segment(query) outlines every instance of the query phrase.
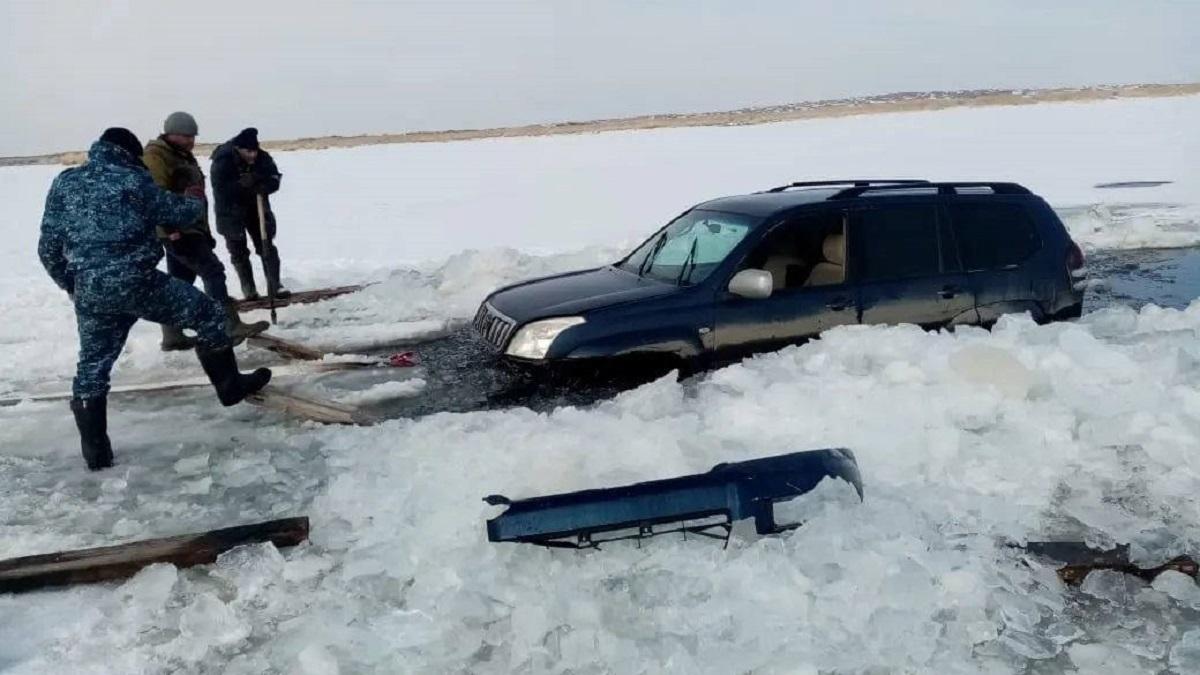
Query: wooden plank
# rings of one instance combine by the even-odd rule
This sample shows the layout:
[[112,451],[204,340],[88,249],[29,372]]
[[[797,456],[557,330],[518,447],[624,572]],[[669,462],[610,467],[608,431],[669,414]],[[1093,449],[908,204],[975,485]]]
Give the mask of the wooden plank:
[[1079,585],[1092,570],[1112,570],[1151,581],[1164,571],[1171,570],[1180,572],[1194,578],[1200,577],[1200,565],[1189,556],[1178,556],[1157,567],[1140,567],[1129,560],[1129,545],[1121,545],[1109,550],[1093,549],[1083,542],[1062,541],[1054,542],[1040,542],[1032,541],[1021,547],[1032,554],[1052,559],[1066,564],[1056,570],[1059,577],[1066,585]]
[[262,348],[292,359],[314,361],[324,359],[326,352],[295,342],[264,333],[258,335],[248,338],[248,343],[252,346]]
[[182,568],[215,562],[219,555],[238,546],[253,543],[270,542],[279,547],[294,546],[306,540],[309,534],[309,521],[307,516],[277,520],[178,536],[140,541],[120,545],[29,556],[0,561],[0,593],[14,593],[70,584],[99,582],[127,578],[149,565],[156,563],[170,563]]
[[[381,367],[388,365],[383,361],[376,358],[350,361],[331,361],[327,363],[307,363],[303,365],[283,366],[270,366],[274,377],[278,378],[322,372],[331,372]],[[116,396],[166,392],[178,390],[211,386],[207,378],[199,377],[182,380],[113,386],[109,392],[110,396]],[[14,406],[26,401],[39,402],[65,401],[73,398],[70,391],[55,392],[35,394],[17,394],[0,400],[0,407]]]
[[375,421],[355,407],[328,401],[317,400],[278,390],[269,385],[257,393],[247,398],[248,402],[270,409],[322,423],[350,425],[370,425]]
[[[295,304],[307,304],[325,300],[360,291],[370,284],[360,284],[320,289],[293,292],[286,298],[275,298],[274,307],[279,308]],[[266,309],[270,307],[269,299],[264,297],[252,300],[243,299],[236,301],[238,311],[244,311]]]
[[[109,396],[152,392],[155,393],[210,386],[209,380],[203,377],[184,380],[114,386],[110,388]],[[73,395],[71,391],[62,391],[39,394],[16,395],[0,400],[0,407],[14,406],[25,401],[38,402],[46,402],[70,400]]]

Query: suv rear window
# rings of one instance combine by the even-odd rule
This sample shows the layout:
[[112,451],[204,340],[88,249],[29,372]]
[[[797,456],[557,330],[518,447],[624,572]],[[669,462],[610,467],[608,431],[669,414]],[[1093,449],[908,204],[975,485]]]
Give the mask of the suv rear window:
[[940,273],[939,244],[936,207],[932,205],[913,205],[884,207],[860,212],[858,229],[860,277],[863,281],[874,281],[936,275]]
[[1042,246],[1035,224],[1026,209],[1019,204],[1005,203],[979,203],[975,204],[956,204],[949,207],[964,266],[967,271],[994,270],[1014,267],[1028,259]]

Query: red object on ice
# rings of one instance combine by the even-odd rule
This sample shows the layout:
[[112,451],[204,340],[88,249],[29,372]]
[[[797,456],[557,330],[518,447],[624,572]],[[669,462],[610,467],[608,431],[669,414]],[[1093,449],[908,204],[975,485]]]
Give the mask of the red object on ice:
[[419,363],[415,352],[408,351],[391,355],[388,359],[388,365],[391,367],[414,367]]

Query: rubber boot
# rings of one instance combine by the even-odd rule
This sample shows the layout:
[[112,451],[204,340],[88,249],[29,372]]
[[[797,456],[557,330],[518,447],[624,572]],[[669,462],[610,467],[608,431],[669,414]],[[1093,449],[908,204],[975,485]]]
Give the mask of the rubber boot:
[[291,292],[282,286],[280,282],[280,261],[277,249],[273,245],[261,255],[262,259],[265,277],[268,290],[268,294],[278,299],[290,298]]
[[238,277],[242,292],[243,298],[247,300],[254,300],[259,298],[260,296],[256,288],[252,264],[248,258],[240,258],[238,259],[232,259],[231,263]]
[[267,330],[270,324],[266,321],[259,321],[247,324],[242,321],[234,303],[230,302],[224,305],[226,316],[226,331],[233,341],[234,345],[239,344],[247,338],[257,335]]
[[188,350],[194,348],[196,344],[195,339],[185,335],[180,328],[165,324],[161,324],[162,338],[160,345],[162,351],[179,351]]
[[266,368],[260,368],[248,375],[239,372],[235,355],[232,347],[215,350],[207,350],[197,347],[196,352],[202,367],[213,386],[222,405],[231,406],[241,402],[248,396],[262,389],[271,380],[271,371]]
[[106,406],[106,396],[87,399],[72,398],[70,404],[81,439],[81,451],[89,470],[96,471],[113,466],[113,456],[110,442],[107,433]]

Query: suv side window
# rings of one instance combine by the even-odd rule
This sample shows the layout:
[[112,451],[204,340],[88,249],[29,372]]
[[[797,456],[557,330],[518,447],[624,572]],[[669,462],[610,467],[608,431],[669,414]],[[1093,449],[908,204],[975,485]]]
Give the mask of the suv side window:
[[877,207],[859,212],[857,222],[859,279],[866,282],[939,275],[942,271],[941,257],[942,241],[938,230],[937,206],[930,204]]
[[762,269],[771,273],[775,291],[788,291],[810,287],[839,285],[845,281],[845,252],[844,229],[845,213],[841,210],[808,213],[791,219],[773,228],[746,257],[739,269]]
[[1041,241],[1032,217],[1022,205],[1011,203],[970,203],[950,205],[949,209],[966,271],[991,270],[1013,268],[1028,259],[1041,248]]

